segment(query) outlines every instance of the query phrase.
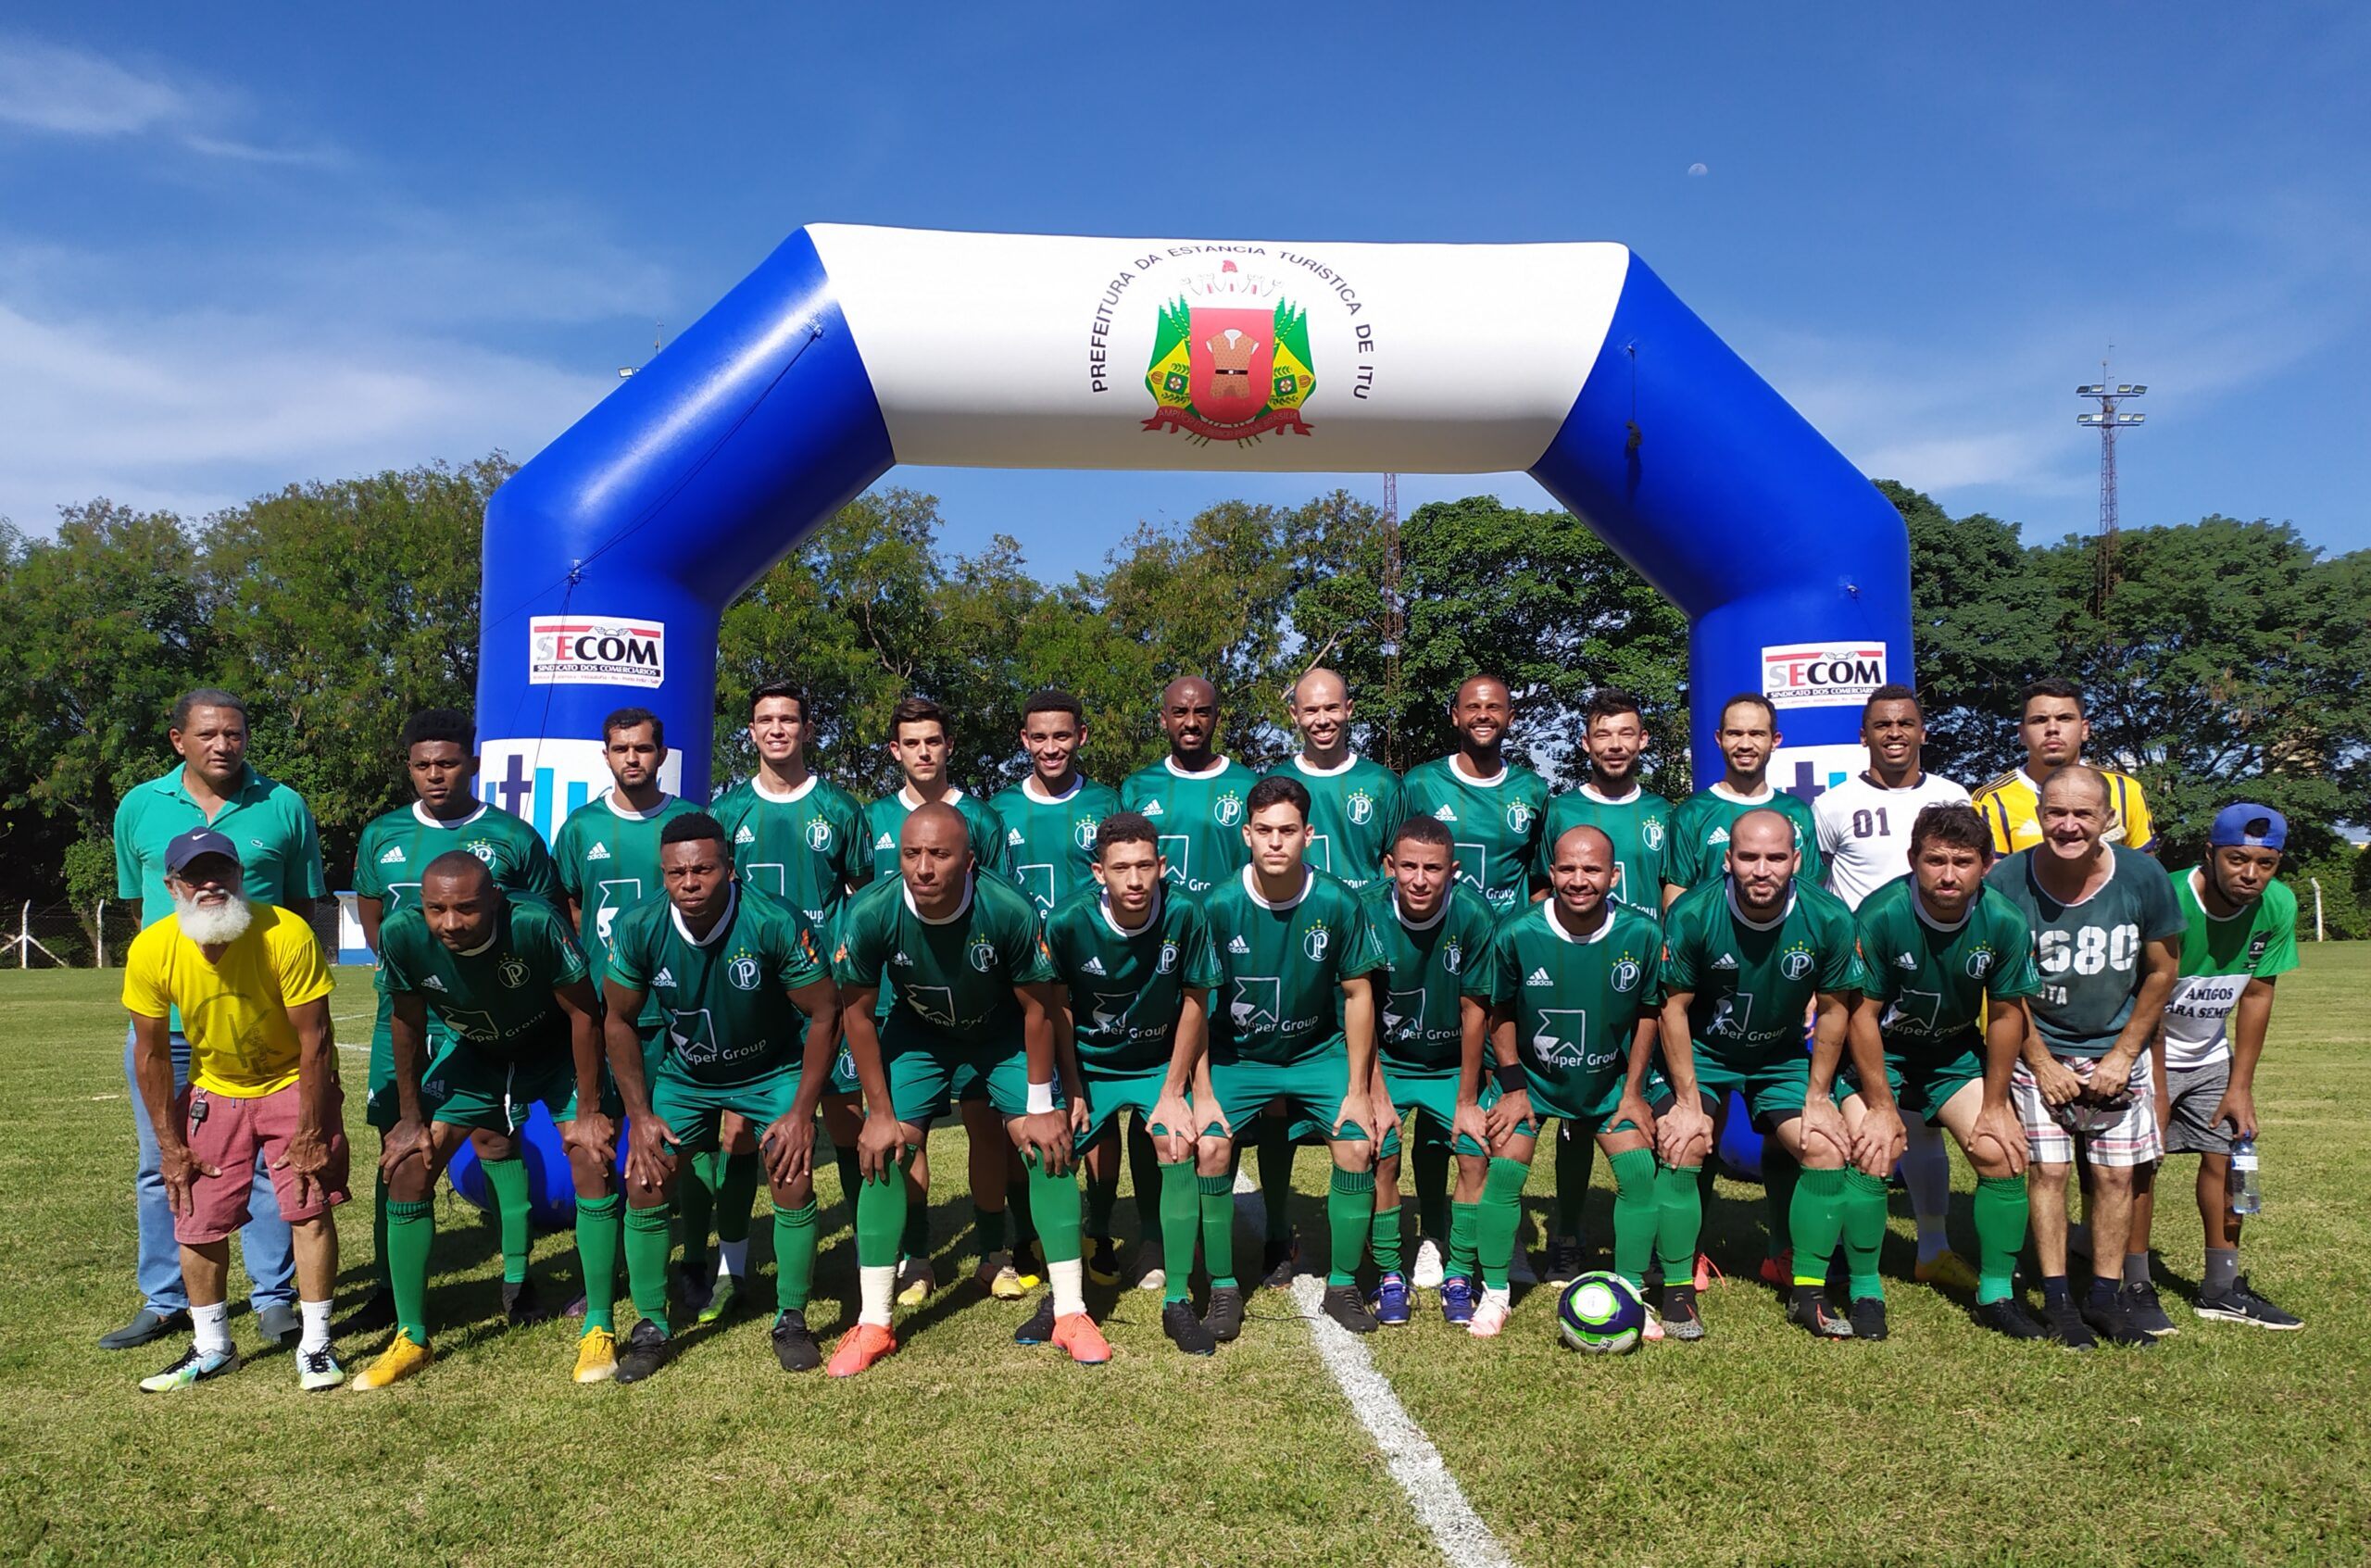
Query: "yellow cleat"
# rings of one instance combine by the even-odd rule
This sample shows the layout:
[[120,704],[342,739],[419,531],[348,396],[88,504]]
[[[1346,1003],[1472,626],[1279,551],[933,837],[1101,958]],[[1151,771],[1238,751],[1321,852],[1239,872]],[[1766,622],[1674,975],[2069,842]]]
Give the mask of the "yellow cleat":
[[1010,1254],[999,1251],[983,1258],[975,1272],[975,1282],[986,1294],[998,1300],[1018,1300],[1024,1293],[1022,1280]]
[[389,1347],[351,1380],[351,1386],[356,1390],[366,1391],[383,1388],[423,1370],[433,1359],[430,1347],[413,1340],[407,1330],[398,1329]]
[[922,1304],[936,1288],[935,1272],[929,1259],[908,1256],[900,1261],[896,1278],[897,1290],[895,1299],[897,1306],[917,1307]]
[[1015,1261],[1018,1283],[1022,1293],[1041,1288],[1045,1282],[1043,1241],[1033,1241],[1027,1250],[1016,1256]]
[[582,1337],[572,1380],[579,1384],[595,1384],[612,1380],[617,1373],[616,1341],[614,1334],[609,1330],[596,1328],[586,1331]]
[[1945,1248],[1930,1261],[1914,1265],[1913,1279],[1949,1290],[1972,1292],[1977,1288],[1978,1279],[1976,1272],[1964,1258],[1949,1248]]

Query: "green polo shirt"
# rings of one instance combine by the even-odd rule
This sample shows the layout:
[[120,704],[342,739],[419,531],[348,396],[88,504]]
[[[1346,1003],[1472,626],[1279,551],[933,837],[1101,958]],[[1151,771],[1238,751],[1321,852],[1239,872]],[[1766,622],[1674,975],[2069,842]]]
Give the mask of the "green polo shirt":
[[183,787],[183,766],[126,793],[115,815],[114,834],[119,898],[141,900],[143,928],[174,912],[165,884],[165,852],[171,839],[191,829],[208,826],[229,837],[236,847],[244,872],[245,891],[250,900],[286,908],[326,897],[327,889],[316,824],[308,809],[296,790],[259,773],[249,764],[240,787],[210,821]]

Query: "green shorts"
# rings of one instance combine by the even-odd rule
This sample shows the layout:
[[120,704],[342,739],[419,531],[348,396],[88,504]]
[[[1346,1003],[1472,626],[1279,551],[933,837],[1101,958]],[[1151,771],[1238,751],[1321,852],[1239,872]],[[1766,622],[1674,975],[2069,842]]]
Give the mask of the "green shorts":
[[851,1050],[843,1037],[834,1055],[825,1096],[854,1096],[861,1094],[861,1086],[856,1070]]
[[1084,1094],[1091,1117],[1088,1133],[1075,1143],[1082,1148],[1098,1140],[1123,1110],[1134,1110],[1152,1133],[1165,1133],[1171,1130],[1149,1120],[1167,1080],[1167,1063],[1143,1072],[1099,1068],[1091,1062],[1082,1061],[1080,1067]]
[[[1800,1117],[1810,1092],[1810,1056],[1793,1053],[1741,1068],[1707,1060],[1699,1047],[1695,1065],[1699,1089],[1706,1098],[1708,1112],[1718,1118],[1732,1091],[1745,1098],[1754,1129],[1766,1135],[1786,1121]],[[1659,1070],[1650,1075],[1649,1104],[1658,1114],[1674,1100],[1668,1084]]]
[[[1487,1152],[1471,1137],[1454,1135],[1453,1124],[1461,1075],[1456,1073],[1402,1073],[1386,1065],[1384,1072],[1386,1087],[1403,1120],[1413,1111],[1415,1142],[1447,1143],[1459,1154],[1480,1156]],[[1486,1110],[1500,1098],[1496,1084],[1486,1079],[1477,1102]],[[1398,1128],[1388,1130],[1380,1153],[1386,1157],[1398,1152]]]
[[[578,1113],[578,1087],[573,1060],[545,1051],[522,1058],[502,1058],[461,1045],[447,1054],[438,1071],[445,1093],[430,1117],[432,1122],[509,1135],[526,1123],[536,1102],[546,1106],[556,1123],[572,1121]],[[615,1111],[614,1095],[604,1083],[604,1110]]]
[[709,1085],[667,1073],[653,1077],[650,1091],[653,1112],[675,1133],[682,1151],[696,1154],[719,1148],[721,1117],[728,1110],[747,1119],[761,1137],[766,1127],[793,1110],[802,1075],[796,1066],[735,1085]]
[[[1013,1117],[1027,1114],[1028,1067],[1024,1049],[1017,1043],[1009,1047],[968,1046],[957,1041],[923,1037],[910,1030],[893,1043],[884,1042],[885,1068],[894,1116],[902,1123],[922,1125],[947,1114],[959,1098],[968,1098],[987,1099],[1000,1115]],[[1057,1106],[1063,1101],[1059,1082],[1053,1091]]]
[[[1273,1100],[1282,1100],[1289,1136],[1297,1140],[1311,1135],[1321,1138],[1366,1139],[1370,1132],[1355,1123],[1345,1123],[1336,1135],[1333,1126],[1349,1085],[1348,1055],[1337,1050],[1287,1065],[1245,1060],[1211,1063],[1210,1076],[1223,1113],[1242,1142],[1250,1124]],[[1386,1129],[1382,1153],[1395,1152],[1397,1128]],[[1205,1126],[1205,1134],[1217,1134],[1217,1123]]]
[[1938,1115],[1945,1103],[1969,1083],[1982,1083],[1986,1067],[1976,1048],[1964,1048],[1954,1054],[1943,1054],[1923,1046],[1914,1055],[1887,1049],[1885,1058],[1888,1081],[1899,1107],[1904,1116],[1917,1114],[1930,1125],[1939,1125]]
[[[375,1036],[371,1047],[370,1087],[365,1104],[367,1123],[383,1134],[393,1128],[399,1119],[399,1099],[395,1089],[391,1040]],[[453,1050],[449,1041],[431,1039],[429,1062],[422,1074],[420,1096],[422,1112],[433,1120],[433,1111],[443,1101],[449,1088],[445,1070]]]

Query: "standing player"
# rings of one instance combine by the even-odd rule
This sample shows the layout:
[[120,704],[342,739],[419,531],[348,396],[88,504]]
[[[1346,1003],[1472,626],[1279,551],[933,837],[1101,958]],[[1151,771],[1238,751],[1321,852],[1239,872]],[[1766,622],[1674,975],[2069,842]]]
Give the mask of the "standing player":
[[[415,712],[399,735],[415,802],[380,815],[365,826],[358,843],[353,882],[365,944],[379,954],[384,920],[418,904],[422,874],[429,863],[451,850],[464,850],[483,864],[499,890],[537,899],[557,912],[564,897],[542,838],[527,822],[473,797],[477,765],[474,725],[469,716],[448,709]],[[505,1311],[513,1323],[533,1323],[545,1316],[526,1271],[532,1237],[528,1173],[510,1129],[486,1125],[472,1139],[498,1211],[503,1251]],[[392,1031],[393,999],[381,985],[370,1044],[366,1119],[383,1139],[398,1120]],[[339,1326],[342,1333],[380,1333],[396,1323],[389,1260],[389,1185],[383,1174],[375,1185],[374,1219],[376,1287],[371,1298]],[[439,1012],[424,1020],[428,1055],[423,1085],[444,1081],[434,1069],[454,1038]]]
[[[1499,1333],[1510,1311],[1509,1271],[1518,1225],[1520,1199],[1543,1121],[1555,1116],[1562,1136],[1603,1148],[1614,1176],[1613,1250],[1616,1273],[1643,1292],[1646,1266],[1660,1246],[1667,1286],[1664,1309],[1675,1325],[1699,1324],[1690,1270],[1702,1216],[1697,1173],[1708,1144],[1703,1127],[1674,1148],[1672,1164],[1659,1166],[1654,1146],[1657,1125],[1645,1102],[1645,1084],[1658,1024],[1662,935],[1653,915],[1611,897],[1619,858],[1610,834],[1591,824],[1568,827],[1552,847],[1550,897],[1521,909],[1499,927],[1487,982],[1493,1003],[1490,1058],[1470,1052],[1461,1090],[1460,1116],[1483,1118],[1490,1158],[1478,1217],[1483,1292],[1468,1327],[1482,1337]],[[1662,1337],[1662,1321],[1652,1319],[1648,1337]]]
[[[1167,889],[1155,826],[1135,812],[1117,812],[1101,821],[1092,886],[1077,891],[1045,919],[1046,944],[1061,998],[1055,1015],[1056,1041],[1071,1098],[1076,1146],[1086,1150],[1089,1181],[1087,1238],[1109,1255],[1108,1227],[1116,1192],[1120,1112],[1132,1110],[1155,1138],[1164,1289],[1162,1330],[1186,1354],[1211,1355],[1215,1343],[1191,1308],[1188,1290],[1204,1197],[1198,1180],[1195,1125],[1186,1098],[1207,1044],[1209,990],[1219,975],[1203,911],[1196,901]],[[1020,1337],[1030,1343],[1050,1336],[1051,1298]],[[1218,1200],[1232,1219],[1231,1180],[1221,1159],[1212,1169]]]
[[[601,1025],[588,965],[561,917],[538,898],[507,898],[490,868],[467,849],[447,849],[418,867],[409,902],[380,926],[378,987],[391,1019],[392,1085],[398,1114],[383,1135],[382,1188],[391,1190],[388,1252],[397,1332],[387,1348],[353,1381],[357,1389],[378,1389],[424,1368],[432,1359],[424,1300],[434,1231],[433,1183],[461,1143],[480,1128],[509,1140],[538,1100],[548,1107],[567,1148],[577,1200],[577,1245],[587,1305],[574,1377],[581,1384],[607,1380],[616,1370],[611,1303],[621,1223],[611,1173],[616,1131],[602,1058]],[[430,1014],[443,1025],[445,1045],[432,1043]],[[428,1097],[423,1080],[433,1071],[443,1093]],[[506,1306],[512,1295],[506,1245]]]
[[[1658,1043],[1668,1085],[1652,1104],[1667,1155],[1692,1145],[1702,1115],[1724,1118],[1733,1091],[1743,1098],[1757,1128],[1801,1168],[1784,1212],[1766,1190],[1766,1216],[1774,1240],[1782,1230],[1793,1242],[1793,1320],[1818,1336],[1852,1337],[1855,1326],[1825,1303],[1824,1273],[1843,1231],[1846,1205],[1856,1204],[1864,1217],[1872,1192],[1882,1231],[1884,1183],[1902,1146],[1898,1113],[1884,1083],[1882,1052],[1874,1029],[1850,1030],[1852,1010],[1867,984],[1850,913],[1838,898],[1800,876],[1794,822],[1777,810],[1760,807],[1735,818],[1725,856],[1726,874],[1682,895],[1667,911],[1663,1007]],[[1849,1134],[1832,1092],[1848,1039],[1869,1106],[1858,1136]],[[1702,1336],[1691,1288],[1679,1302],[1666,1287],[1666,1332],[1681,1339]],[[1813,1014],[1813,1051],[1802,1050],[1802,1019]]]
[[1032,765],[1028,776],[994,797],[989,804],[1003,829],[1008,871],[1045,914],[1085,888],[1096,885],[1097,825],[1122,808],[1117,791],[1085,777],[1076,766],[1076,755],[1088,734],[1080,699],[1067,692],[1047,688],[1030,696],[1022,709],[1021,741]]
[[[1663,797],[1644,789],[1638,774],[1648,738],[1640,703],[1629,692],[1610,687],[1597,690],[1584,710],[1583,749],[1589,761],[1589,776],[1577,789],[1550,798],[1545,815],[1534,882],[1543,888],[1553,889],[1552,854],[1565,833],[1577,824],[1597,827],[1612,844],[1614,879],[1607,897],[1653,914],[1660,914],[1671,809]],[[1597,1144],[1592,1137],[1573,1135],[1573,1123],[1560,1119],[1555,1158],[1555,1220],[1547,1248],[1545,1277],[1552,1283],[1565,1284],[1581,1271],[1583,1257],[1579,1228]]]
[[[1855,910],[1877,888],[1908,873],[1913,826],[1926,805],[1967,803],[1968,793],[1954,782],[1922,771],[1921,759],[1926,733],[1917,695],[1907,685],[1886,684],[1864,703],[1862,734],[1870,766],[1854,778],[1826,790],[1813,804],[1819,847],[1826,864],[1826,885]],[[1966,1291],[1977,1287],[1976,1273],[1949,1247],[1947,1220],[1951,1176],[1949,1156],[1940,1137],[1924,1117],[1905,1117],[1908,1142],[1901,1170],[1911,1195],[1917,1233],[1916,1280]]]
[[[1243,836],[1252,864],[1204,898],[1224,990],[1211,1030],[1210,1076],[1219,1115],[1204,1118],[1204,1135],[1226,1139],[1265,1108],[1290,1139],[1312,1133],[1330,1142],[1334,1163],[1328,1210],[1332,1261],[1323,1304],[1327,1315],[1352,1332],[1373,1333],[1377,1325],[1354,1284],[1373,1227],[1376,1123],[1369,1094],[1374,1070],[1374,972],[1383,966],[1375,937],[1357,897],[1336,879],[1306,865],[1308,792],[1291,778],[1263,778],[1248,794]],[[1240,1331],[1245,1298],[1233,1272],[1232,1214],[1213,1214],[1205,1205],[1203,1244],[1212,1285],[1205,1323],[1217,1340],[1232,1340]]]
[[[2030,1150],[2031,1226],[2050,1331],[2071,1348],[2091,1348],[2096,1335],[2125,1346],[2153,1342],[2116,1267],[2126,1255],[2136,1169],[2152,1164],[2164,1152],[2147,1047],[2179,971],[2185,920],[2169,879],[2149,856],[2106,842],[2114,796],[2106,780],[2089,767],[2072,762],[2054,771],[2039,790],[2043,842],[1996,863],[1987,880],[2018,905],[2034,929],[2041,989],[2032,1008],[2034,1025],[2011,1088]],[[2095,1261],[2092,1285],[2078,1312],[2066,1279],[2065,1188],[2078,1145],[2091,1170],[2089,1223]]]
[[[812,1192],[814,1120],[837,1043],[838,999],[815,934],[797,912],[736,884],[724,829],[706,813],[692,812],[670,822],[661,832],[660,860],[664,895],[631,909],[615,926],[608,981],[608,1054],[629,1120],[625,1247],[630,1289],[641,1317],[618,1361],[617,1380],[636,1382],[657,1372],[669,1353],[666,1292],[670,1207],[682,1154],[714,1151],[723,1112],[734,1112],[759,1127],[772,1187],[779,1302],[771,1339],[786,1372],[812,1370],[822,1359],[803,1315],[812,1283],[818,1228]],[[665,1043],[647,1076],[641,1042],[628,1022],[648,1003],[661,1012]]]
[[1670,817],[1671,846],[1663,870],[1662,903],[1667,909],[1683,892],[1721,878],[1735,823],[1750,810],[1775,810],[1790,823],[1802,882],[1817,884],[1824,878],[1816,820],[1809,804],[1769,784],[1768,764],[1783,738],[1775,724],[1775,709],[1764,696],[1742,692],[1725,704],[1716,739],[1725,761],[1724,777],[1682,801]]
[[[853,796],[811,771],[804,747],[812,731],[809,696],[794,682],[774,680],[751,693],[748,734],[759,760],[757,771],[709,809],[729,834],[737,881],[798,911],[827,947],[840,909],[850,891],[872,879],[873,872],[862,806]],[[728,1110],[721,1127],[721,1170],[715,1155],[694,1158],[693,1179],[714,1190],[722,1294],[711,1297],[706,1313],[720,1317],[741,1294],[754,1198],[762,1170],[755,1130],[747,1120]],[[823,1122],[834,1144],[844,1199],[852,1207],[859,1182],[856,1143],[860,1122],[852,1061],[837,1051],[822,1104]],[[705,1250],[704,1236],[685,1238],[687,1261]]]
[[[1372,1246],[1380,1277],[1371,1305],[1378,1323],[1405,1324],[1411,1314],[1408,1284],[1401,1272],[1400,1157],[1389,1135],[1412,1110],[1417,1148],[1437,1147],[1446,1156],[1457,1135],[1460,1074],[1466,1060],[1480,1058],[1489,1025],[1490,950],[1495,921],[1479,892],[1460,879],[1451,830],[1436,819],[1420,815],[1405,819],[1386,857],[1387,880],[1374,883],[1360,896],[1384,962],[1374,982],[1383,991],[1372,1088],[1379,1135]],[[1475,1147],[1458,1155],[1457,1205],[1446,1191],[1418,1194],[1425,1240],[1437,1253],[1447,1242],[1446,1273],[1468,1280],[1474,1269],[1476,1239],[1470,1221],[1483,1194],[1486,1157],[1471,1125],[1464,1131]],[[1442,1285],[1445,1312],[1458,1322],[1446,1276]]]
[[[1000,876],[978,872],[961,814],[942,801],[911,811],[900,829],[898,876],[870,886],[845,909],[835,960],[851,1049],[859,1063],[883,1062],[896,1142],[884,1149],[867,1126],[868,1173],[856,1216],[861,1311],[826,1368],[834,1377],[859,1374],[897,1348],[893,1320],[895,1240],[903,1230],[908,1190],[893,1167],[921,1147],[931,1123],[947,1112],[959,1077],[979,1081],[1027,1166],[1032,1206],[1044,1240],[1055,1316],[1048,1337],[1081,1364],[1109,1361],[1110,1347],[1084,1307],[1078,1185],[1070,1173],[1071,1123],[1060,1108],[1052,1019],[1057,1001],[1051,967],[1032,903]],[[887,1012],[876,1028],[876,1000],[895,977]],[[871,1173],[884,1153],[889,1163],[877,1181]]]
[[[2025,1135],[2010,1100],[2010,1080],[2030,1026],[2026,1003],[2040,988],[2031,960],[2032,932],[2015,905],[1981,880],[1992,858],[1986,825],[1965,803],[1947,801],[1923,808],[1909,828],[1910,875],[1887,882],[1857,905],[1856,921],[1868,983],[1863,1010],[1879,1033],[1889,1088],[1902,1112],[1950,1130],[1978,1173],[1974,1204],[1980,1268],[1975,1290],[1978,1322],[2013,1339],[2040,1339],[2044,1333],[2015,1296],[2013,1270],[2027,1228]],[[1882,1189],[1869,1202],[1857,1185],[1848,1198],[1845,1235],[1855,1333],[1884,1329],[1884,1311],[1875,1259],[1885,1228]],[[1856,1089],[1843,1101],[1847,1126],[1858,1131],[1866,1105]]]
[[[2256,1294],[2238,1266],[2242,1218],[2230,1211],[2227,1186],[2232,1141],[2257,1135],[2252,1083],[2268,1026],[2277,977],[2298,967],[2295,895],[2277,879],[2287,834],[2285,818],[2270,807],[2243,802],[2224,808],[2210,828],[2208,858],[2202,866],[2176,876],[2174,884],[2187,920],[2180,967],[2162,1027],[2159,1100],[2168,1152],[2200,1155],[2196,1193],[2204,1233],[2204,1274],[2194,1308],[2197,1316],[2283,1330],[2302,1327],[2302,1321]],[[2137,1214],[2126,1259],[2146,1263],[2149,1240]]]
[[1526,897],[1548,800],[1548,787],[1535,771],[1504,760],[1503,745],[1511,719],[1511,697],[1505,683],[1493,675],[1474,675],[1460,684],[1451,707],[1451,721],[1461,738],[1457,751],[1411,769],[1403,782],[1402,809],[1407,814],[1432,816],[1452,829],[1461,878],[1473,884],[1499,917],[1519,906]]
[[1315,668],[1303,674],[1287,693],[1287,706],[1302,741],[1300,749],[1269,772],[1298,781],[1311,794],[1311,841],[1305,856],[1310,865],[1329,872],[1357,892],[1380,879],[1392,829],[1402,820],[1399,780],[1387,767],[1350,750],[1353,707],[1341,676],[1330,669]]
[[[2079,686],[2068,680],[2052,676],[2029,684],[2020,696],[2020,737],[2028,756],[2024,766],[1993,779],[1976,792],[1973,802],[1987,821],[2000,856],[2038,847],[2046,836],[2040,822],[2039,789],[2054,771],[2080,763],[2090,731]],[[2111,796],[2106,842],[2148,853],[2156,852],[2153,823],[2139,782],[2126,773],[2099,769]]]

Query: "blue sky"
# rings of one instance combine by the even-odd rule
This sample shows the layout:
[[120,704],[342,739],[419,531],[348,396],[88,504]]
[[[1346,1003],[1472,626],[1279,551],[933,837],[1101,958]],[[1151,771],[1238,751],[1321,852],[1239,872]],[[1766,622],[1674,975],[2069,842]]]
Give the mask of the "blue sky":
[[[2331,549],[2371,548],[2371,392],[2354,368],[2371,355],[2371,13],[2355,6],[1473,6],[1113,7],[62,5],[19,0],[0,22],[0,513],[32,530],[94,495],[197,514],[289,482],[502,449],[529,457],[646,355],[655,322],[688,323],[798,224],[825,220],[1034,232],[1361,240],[1624,240],[1862,467],[2052,536],[2096,521],[2097,449],[2071,394],[2113,343],[2116,377],[2150,383],[2149,423],[2121,448],[2126,525],[2223,513],[2290,520]],[[1138,519],[1179,518],[1227,494],[1290,501],[1331,483],[1318,478],[907,470],[896,478],[939,493],[959,547],[1013,533],[1042,574],[1088,567]],[[1402,504],[1474,490],[1473,478],[1407,478]],[[1478,483],[1544,506],[1524,477]]]

